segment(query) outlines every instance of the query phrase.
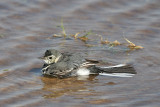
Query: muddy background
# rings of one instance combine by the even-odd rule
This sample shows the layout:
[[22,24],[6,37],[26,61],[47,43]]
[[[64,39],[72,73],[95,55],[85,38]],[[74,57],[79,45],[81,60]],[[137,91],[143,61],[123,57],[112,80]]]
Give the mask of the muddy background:
[[[27,107],[42,107],[46,106],[50,107],[54,106],[55,107],[95,107],[93,106],[106,107],[108,106],[113,107],[117,106],[126,107],[133,107],[137,106],[150,107],[158,107],[160,104],[160,45],[160,0],[1,0],[0,3],[0,106],[5,107],[16,107],[20,106]],[[77,78],[60,79],[52,78],[48,78],[41,76],[41,68],[44,62],[38,59],[38,57],[43,55],[46,49],[50,49],[51,48],[57,49],[61,51],[79,52],[83,53],[85,57],[109,61],[119,63],[129,62],[133,63],[137,73],[138,74],[131,78],[126,78],[103,76],[91,76],[85,80],[80,80]],[[83,41],[77,41],[70,39],[65,40],[61,38],[53,38],[52,35],[61,33],[61,29],[56,27],[61,24],[61,17],[63,21],[67,34],[73,34],[80,32],[92,30],[94,33],[99,34],[111,41],[117,40],[124,43],[123,35],[124,36],[137,45],[143,46],[145,49],[127,52],[127,48],[116,47],[110,48],[107,46],[86,47]],[[90,35],[90,38],[94,39],[98,42],[99,38],[94,35]]]

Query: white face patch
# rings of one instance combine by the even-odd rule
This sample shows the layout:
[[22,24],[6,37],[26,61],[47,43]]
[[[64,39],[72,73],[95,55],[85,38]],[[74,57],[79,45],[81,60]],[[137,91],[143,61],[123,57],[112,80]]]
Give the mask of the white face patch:
[[48,56],[44,58],[44,61],[46,64],[50,64],[55,62],[55,56],[53,55],[49,56]]
[[79,68],[77,71],[77,75],[89,75],[90,74],[90,70],[85,68]]
[[47,64],[49,64],[49,60],[45,59],[44,58],[44,62]]
[[60,54],[56,59],[55,57],[55,63],[57,63],[61,56]]

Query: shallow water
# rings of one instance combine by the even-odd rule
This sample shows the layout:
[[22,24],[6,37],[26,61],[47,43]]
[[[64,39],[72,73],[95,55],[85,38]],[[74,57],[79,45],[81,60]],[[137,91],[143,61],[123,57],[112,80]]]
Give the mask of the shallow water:
[[[61,107],[64,106],[68,107],[107,106],[136,107],[134,106],[157,107],[160,105],[160,89],[159,85],[160,77],[160,31],[160,0],[80,0],[13,0],[1,0],[0,3],[0,77],[0,105],[4,107],[17,106],[32,107],[39,106],[57,106]],[[131,62],[135,67],[137,74],[130,78],[103,76],[91,76],[85,79],[71,78],[63,79],[49,78],[41,76],[40,68],[42,67],[43,62],[37,58],[43,55],[44,51],[49,48],[53,48],[62,51],[80,52],[84,53],[84,57],[118,63]],[[124,36],[136,44],[144,47],[145,49],[128,52],[126,47],[114,47],[110,48],[106,46],[99,45],[94,47],[86,47],[83,41],[70,39],[64,40],[61,38],[53,38],[52,35],[57,34],[61,32],[60,28],[56,28],[60,23],[62,16],[67,34],[73,34],[80,32],[92,30],[94,33],[99,34],[111,41],[117,40],[124,43],[123,35]],[[91,38],[97,41],[100,39],[95,35],[90,35]],[[98,44],[93,41],[89,44]]]

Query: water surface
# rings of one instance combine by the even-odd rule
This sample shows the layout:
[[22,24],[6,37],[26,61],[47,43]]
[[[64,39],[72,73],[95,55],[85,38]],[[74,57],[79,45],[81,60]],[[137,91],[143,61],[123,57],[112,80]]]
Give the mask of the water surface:
[[[136,107],[134,106],[157,107],[160,105],[160,89],[159,85],[160,77],[160,31],[160,0],[80,0],[13,0],[1,0],[0,3],[0,77],[0,105],[4,107],[16,106],[31,107],[57,106],[58,107],[74,107],[107,106]],[[113,62],[117,63],[132,62],[136,70],[137,74],[130,78],[103,76],[91,76],[86,79],[71,78],[63,79],[49,78],[41,76],[40,68],[42,67],[43,62],[37,58],[43,55],[44,51],[51,48],[57,49],[61,51],[79,52],[83,53],[85,57]],[[117,47],[111,48],[99,45],[94,47],[86,47],[83,41],[71,39],[64,40],[61,38],[53,38],[52,35],[57,34],[61,32],[60,28],[56,28],[60,23],[62,16],[67,34],[73,34],[80,32],[92,30],[94,33],[99,34],[111,41],[117,40],[124,43],[123,35],[124,36],[136,44],[144,47],[144,49],[135,51],[128,52],[126,47],[121,48]],[[97,41],[100,39],[95,35],[89,37]],[[91,41],[90,43],[96,44],[100,42]]]

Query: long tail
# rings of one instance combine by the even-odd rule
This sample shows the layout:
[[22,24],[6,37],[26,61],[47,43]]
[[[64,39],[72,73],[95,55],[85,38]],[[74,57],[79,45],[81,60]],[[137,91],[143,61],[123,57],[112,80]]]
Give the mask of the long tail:
[[101,67],[95,66],[95,67],[100,75],[114,76],[123,77],[131,77],[136,74],[137,74],[137,73],[133,67],[132,65],[126,64],[120,64],[118,65],[113,66]]

